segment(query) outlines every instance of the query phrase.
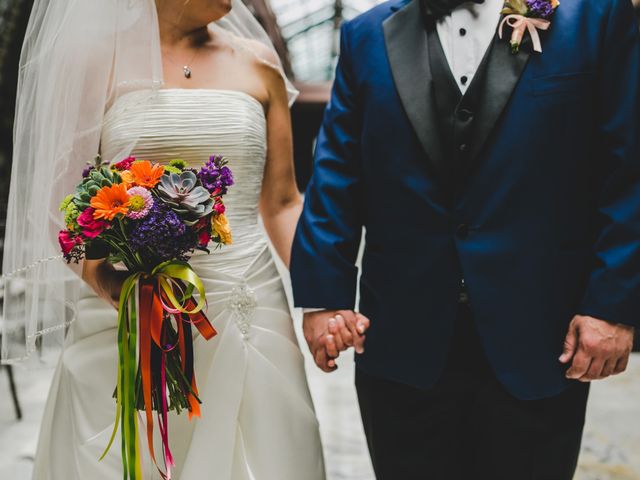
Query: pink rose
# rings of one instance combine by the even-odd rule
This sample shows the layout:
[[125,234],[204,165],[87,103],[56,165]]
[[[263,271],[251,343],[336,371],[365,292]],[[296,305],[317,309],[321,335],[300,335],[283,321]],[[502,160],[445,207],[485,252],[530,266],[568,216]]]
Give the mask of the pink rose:
[[214,209],[217,214],[220,215],[225,213],[226,209],[223,203],[217,202],[216,202],[214,206]]
[[62,251],[65,257],[69,255],[76,245],[81,245],[83,242],[81,238],[77,236],[74,237],[69,231],[64,230],[59,232],[58,240]]
[[109,225],[109,223],[103,220],[98,220],[94,219],[94,208],[90,207],[83,211],[77,219],[77,224],[81,227],[83,236],[89,239],[94,239],[104,231]]
[[211,238],[211,232],[207,229],[203,229],[205,230],[200,231],[198,235],[198,242],[199,246],[203,247],[207,246]]
[[116,170],[121,171],[130,169],[131,165],[135,162],[136,158],[130,156],[113,165],[113,166]]

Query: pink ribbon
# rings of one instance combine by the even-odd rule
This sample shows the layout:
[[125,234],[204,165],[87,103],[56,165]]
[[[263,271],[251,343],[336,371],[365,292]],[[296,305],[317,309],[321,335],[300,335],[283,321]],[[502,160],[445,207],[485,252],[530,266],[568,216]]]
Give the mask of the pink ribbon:
[[168,436],[168,409],[166,391],[166,375],[165,354],[163,351],[161,359],[161,375],[162,409],[162,413],[158,415],[158,420],[162,441],[165,459],[166,476],[166,480],[171,480],[171,470],[175,465],[169,445]]
[[528,30],[533,42],[534,51],[541,53],[542,49],[541,42],[538,30],[546,30],[550,27],[551,21],[544,19],[526,17],[518,14],[509,14],[501,21],[498,32],[500,40],[502,38],[503,28],[505,23],[509,25],[513,30],[510,42],[511,44],[520,45],[525,31]]

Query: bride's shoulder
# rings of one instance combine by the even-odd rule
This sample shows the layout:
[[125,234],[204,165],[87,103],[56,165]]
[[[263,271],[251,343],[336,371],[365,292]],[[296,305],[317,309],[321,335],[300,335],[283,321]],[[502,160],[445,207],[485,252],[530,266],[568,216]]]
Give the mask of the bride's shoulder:
[[274,49],[257,40],[238,36],[231,34],[227,34],[227,40],[231,46],[243,56],[268,84],[278,88],[283,84],[283,75],[280,60]]
[[247,56],[247,59],[256,65],[269,67],[278,71],[280,63],[279,59],[275,51],[258,40],[241,37],[234,34],[227,34],[226,39],[230,46],[236,49]]

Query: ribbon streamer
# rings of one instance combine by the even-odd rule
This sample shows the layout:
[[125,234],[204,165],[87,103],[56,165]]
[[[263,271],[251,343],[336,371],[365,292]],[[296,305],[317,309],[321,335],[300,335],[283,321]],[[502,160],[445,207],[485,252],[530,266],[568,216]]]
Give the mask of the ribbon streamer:
[[517,53],[525,32],[528,31],[532,39],[534,51],[541,53],[542,49],[540,37],[538,30],[547,30],[550,26],[551,22],[547,19],[533,18],[517,14],[511,14],[504,17],[499,26],[498,33],[500,39],[503,39],[503,28],[506,22],[513,29],[510,41],[511,46],[515,53]]
[[[125,480],[142,480],[142,471],[140,458],[137,412],[142,409],[139,396],[141,390],[145,414],[147,443],[151,458],[163,479],[170,480],[174,462],[169,445],[168,412],[171,407],[167,401],[169,380],[176,383],[187,406],[190,420],[200,414],[200,404],[194,371],[193,342],[191,326],[195,326],[206,340],[213,338],[217,333],[202,310],[206,305],[205,290],[202,281],[186,262],[170,261],[159,265],[148,275],[140,272],[132,274],[125,280],[121,292],[118,313],[118,344],[119,362],[116,392],[116,419],[111,437],[105,450],[100,459],[104,458],[112,446],[119,426],[122,430],[121,445]],[[162,446],[166,473],[158,465],[154,449],[154,406],[158,413],[157,417]],[[175,355],[176,348],[180,357],[178,379],[172,377],[168,369],[169,355]],[[193,292],[197,292],[199,296],[197,303],[193,297]],[[175,330],[172,323],[172,317],[175,322]]]

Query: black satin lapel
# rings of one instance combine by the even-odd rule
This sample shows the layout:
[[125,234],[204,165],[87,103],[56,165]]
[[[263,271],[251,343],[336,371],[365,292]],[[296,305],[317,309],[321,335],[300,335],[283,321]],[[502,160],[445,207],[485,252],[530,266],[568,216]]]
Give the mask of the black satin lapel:
[[486,77],[479,95],[479,100],[475,118],[474,132],[471,144],[470,159],[474,158],[478,155],[501,115],[519,81],[530,57],[530,47],[524,42],[521,49],[517,55],[512,54],[507,38],[500,41],[497,34],[493,41],[492,49],[487,60]]
[[429,62],[427,36],[420,9],[419,0],[413,0],[411,3],[388,18],[383,24],[387,53],[396,87],[405,111],[425,152],[436,168],[440,170],[444,163],[444,157],[439,135],[431,71]]

